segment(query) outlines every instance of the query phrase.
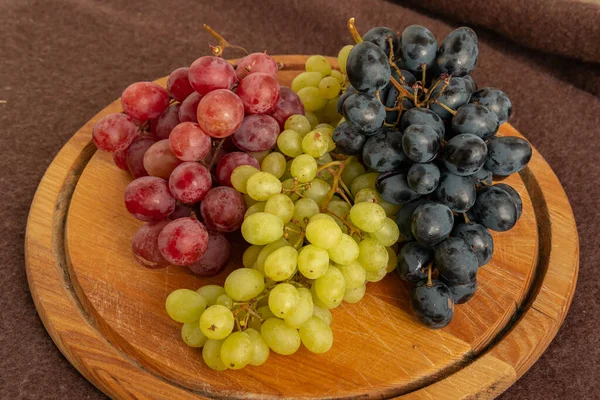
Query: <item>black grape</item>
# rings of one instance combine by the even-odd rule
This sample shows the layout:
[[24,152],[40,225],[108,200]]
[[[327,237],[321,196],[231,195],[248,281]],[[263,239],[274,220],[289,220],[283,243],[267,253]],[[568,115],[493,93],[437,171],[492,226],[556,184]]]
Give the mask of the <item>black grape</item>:
[[346,120],[364,132],[374,132],[382,127],[386,115],[384,106],[373,94],[355,94],[350,96],[344,101],[343,108],[343,113]]
[[445,327],[451,322],[454,312],[454,302],[449,289],[443,282],[437,280],[433,280],[430,287],[426,281],[418,282],[413,289],[411,297],[411,308],[416,317],[420,322],[433,329],[439,329]]
[[412,220],[412,216],[415,209],[427,200],[421,199],[417,199],[406,204],[401,207],[396,216],[396,223],[399,229],[401,237],[406,240],[415,240],[411,230]]
[[470,88],[471,92],[475,92],[477,89],[477,85],[471,75],[468,75],[463,77],[468,85],[470,84]]
[[477,186],[490,185],[492,184],[493,174],[488,170],[484,166],[475,173],[472,175],[470,177]]
[[454,76],[461,77],[471,73],[474,69],[477,62],[479,52],[478,45],[478,39],[476,33],[471,29],[467,27],[460,27],[449,34],[441,45],[437,52],[437,57],[436,62],[440,72]]
[[[391,87],[387,93],[387,97],[385,99],[385,106],[389,108],[394,108],[398,105],[397,101],[400,93],[396,87]],[[395,124],[399,120],[400,110],[388,111],[386,110],[386,122],[390,124]],[[402,99],[402,106],[404,110],[408,110],[414,108],[414,104],[412,100],[408,97],[404,96]],[[411,88],[405,88],[412,93],[413,89]]]
[[371,29],[366,33],[362,37],[363,41],[369,42],[373,43],[382,49],[388,57],[390,53],[389,38],[393,39],[392,40],[393,47],[394,53],[399,47],[397,34],[389,28],[385,27],[376,27]]
[[363,148],[362,154],[365,166],[378,172],[386,172],[398,169],[408,161],[402,149],[402,134],[397,131],[392,130],[379,133],[368,138]]
[[465,176],[474,174],[485,164],[488,153],[486,143],[479,137],[472,134],[460,134],[451,139],[445,146],[442,158],[445,166],[449,171],[457,175]]
[[439,279],[450,286],[467,284],[475,281],[477,276],[478,266],[478,260],[475,252],[466,241],[461,238],[455,237],[450,237],[444,241],[435,248],[434,259],[435,265],[439,271]]
[[337,111],[339,114],[343,114],[343,105],[346,99],[350,96],[354,94],[356,94],[351,91],[346,91],[338,98],[337,105]]
[[516,224],[518,213],[516,204],[511,195],[503,189],[495,186],[486,186],[478,190],[475,204],[467,213],[468,218],[473,221],[477,222],[489,229],[496,231],[506,231],[512,228]]
[[478,266],[480,267],[486,265],[491,260],[494,249],[494,245],[492,236],[488,229],[487,229],[482,225],[473,222],[469,223],[462,223],[457,225],[452,232],[452,236],[462,238],[474,251],[478,260]]
[[437,42],[433,33],[423,26],[417,25],[411,25],[404,30],[402,34],[400,56],[406,69],[416,72],[421,71],[424,64],[429,68],[433,65],[436,57],[437,47]]
[[522,213],[523,203],[522,205],[522,200],[518,192],[511,186],[507,184],[503,183],[498,183],[494,185],[495,187],[500,188],[506,191],[511,197],[517,208],[517,219],[519,219]]
[[407,203],[420,197],[420,195],[408,186],[407,177],[406,172],[389,172],[381,175],[377,178],[376,185],[376,189],[384,200],[390,203],[398,205]]
[[453,212],[462,213],[467,211],[474,205],[476,198],[476,189],[475,185],[470,177],[460,176],[447,172],[442,174],[436,193],[437,200],[450,208]]
[[350,52],[348,57],[346,66],[348,78],[353,87],[360,92],[372,93],[383,88],[388,84],[391,74],[391,72],[388,58],[384,52],[376,45],[368,41],[364,41],[356,44]]
[[427,267],[433,260],[433,250],[416,242],[410,242],[403,246],[398,255],[397,272],[402,279],[408,282],[415,283],[428,278],[428,272]]
[[435,130],[429,126],[425,125],[412,125],[406,128],[402,137],[402,147],[407,157],[414,162],[424,163],[432,160],[436,157],[440,147],[440,140]]
[[481,138],[486,141],[497,133],[499,126],[499,122],[496,114],[491,111],[486,107],[478,104],[464,104],[457,110],[457,114],[452,119],[452,129],[455,134],[462,134],[464,133],[473,134]]
[[512,111],[512,104],[509,98],[502,90],[490,87],[482,88],[474,92],[471,98],[470,102],[476,104],[480,104],[487,107],[491,111],[495,113],[498,119],[500,124],[502,124],[510,118]]
[[520,171],[528,164],[532,156],[532,149],[530,144],[525,140],[518,137],[508,137],[494,137],[488,143],[488,159],[484,166],[495,175],[507,176]]
[[336,127],[332,135],[332,138],[335,143],[338,150],[344,154],[349,155],[356,155],[361,153],[365,143],[367,141],[367,137],[350,124],[344,121]]
[[441,242],[449,236],[453,227],[454,221],[454,217],[452,211],[446,206],[440,203],[427,201],[416,208],[412,216],[411,230],[414,237],[419,243],[431,246]]
[[445,128],[444,123],[440,117],[430,109],[422,108],[412,108],[405,112],[402,116],[400,124],[400,129],[403,133],[410,125],[427,125],[434,129],[437,133],[440,139],[444,138]]
[[[452,77],[448,85],[442,93],[441,90],[443,86],[442,82],[433,90],[431,98],[436,99],[451,109],[455,110],[464,104],[468,103],[472,93],[472,87],[470,82],[463,78],[457,77]],[[430,105],[430,109],[436,113],[441,118],[445,120],[451,120],[452,114],[436,103]],[[441,94],[438,98],[438,95],[441,92]]]
[[408,184],[413,190],[422,195],[432,193],[438,187],[440,179],[440,170],[435,164],[429,163],[416,163],[411,166],[407,175],[407,180]]
[[466,302],[472,298],[476,292],[477,288],[477,279],[476,281],[461,285],[454,285],[448,286],[455,304],[462,304]]

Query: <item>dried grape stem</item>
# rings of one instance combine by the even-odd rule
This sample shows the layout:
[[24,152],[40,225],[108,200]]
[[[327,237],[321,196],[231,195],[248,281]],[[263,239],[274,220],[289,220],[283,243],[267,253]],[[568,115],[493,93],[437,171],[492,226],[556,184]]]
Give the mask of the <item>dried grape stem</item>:
[[209,45],[214,56],[221,57],[223,53],[226,48],[235,48],[239,49],[243,51],[247,54],[249,54],[247,50],[240,46],[230,44],[227,40],[210,27],[204,23],[204,29],[212,36],[217,40],[218,44],[217,46],[213,46],[209,44]]
[[359,33],[358,32],[355,26],[355,18],[350,18],[347,24],[348,28],[349,31],[353,38],[357,44],[362,42],[363,40]]
[[427,284],[426,284],[428,288],[432,287],[432,264],[431,262],[428,266],[428,279]]

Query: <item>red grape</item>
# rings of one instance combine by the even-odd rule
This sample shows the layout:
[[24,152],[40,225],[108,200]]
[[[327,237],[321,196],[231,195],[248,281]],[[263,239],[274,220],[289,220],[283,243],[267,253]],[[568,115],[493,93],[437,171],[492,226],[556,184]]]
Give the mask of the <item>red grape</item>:
[[197,111],[198,105],[202,97],[199,93],[195,92],[190,95],[181,103],[179,111],[179,118],[181,122],[192,122],[197,123]]
[[139,228],[133,237],[132,242],[132,249],[135,260],[142,266],[152,269],[164,268],[170,264],[162,256],[158,247],[158,237],[163,228],[170,222],[167,220],[161,220],[163,221],[148,222]]
[[145,153],[156,141],[154,138],[147,136],[138,136],[131,144],[127,150],[126,159],[128,169],[134,178],[137,178],[148,175],[147,171],[145,170],[143,162]]
[[272,117],[267,115],[250,115],[245,118],[240,128],[233,135],[233,141],[237,147],[244,151],[253,152],[258,152],[267,150],[273,147],[277,140],[280,130],[278,122]]
[[295,92],[293,92],[290,88],[284,87],[280,87],[280,98],[275,107],[269,114],[277,120],[283,131],[285,122],[291,115],[299,114],[304,115],[304,107],[300,99]]
[[189,72],[189,82],[196,92],[205,95],[212,91],[219,89],[231,89],[236,81],[235,71],[231,64],[221,58],[213,56],[204,56],[194,61],[190,67]]
[[259,72],[268,74],[276,78],[277,78],[278,66],[274,59],[265,53],[252,53],[240,60],[235,71],[238,80],[241,80],[250,74]]
[[[218,147],[211,147],[211,149],[209,153],[201,162],[205,165],[207,166],[216,167],[220,161],[227,153],[222,147],[216,148]],[[213,163],[213,159],[214,157],[214,161]],[[212,162],[212,166],[211,165]]]
[[187,266],[191,271],[196,274],[203,277],[209,277],[214,276],[224,270],[231,256],[231,245],[227,238],[222,234],[209,232],[208,246],[206,251],[202,257],[196,262]]
[[236,92],[244,105],[245,112],[249,114],[262,114],[267,113],[273,109],[279,100],[280,92],[280,88],[276,79],[272,76],[268,74],[259,72],[251,74],[244,78],[238,85]]
[[179,102],[183,102],[194,90],[190,84],[188,76],[189,68],[185,67],[181,67],[174,70],[169,76],[166,83],[167,89],[168,94],[173,98]]
[[235,168],[241,165],[251,165],[260,170],[260,165],[256,159],[247,153],[241,152],[232,152],[223,156],[217,165],[216,174],[218,180],[221,185],[232,186],[230,179],[232,173]]
[[181,162],[171,151],[168,138],[157,142],[150,147],[144,154],[143,165],[148,174],[147,175],[160,177],[164,179],[168,179],[171,173]]
[[240,228],[243,221],[246,210],[246,206],[242,194],[230,187],[220,186],[210,190],[202,201],[200,209],[202,217],[209,229],[213,229],[222,232],[232,232]]
[[184,203],[189,204],[195,203],[203,199],[212,186],[212,178],[208,169],[199,163],[195,162],[184,162],[175,168],[171,174],[169,180],[169,188],[172,195],[178,200]]
[[206,229],[202,223],[193,218],[181,218],[170,222],[163,228],[158,237],[158,246],[163,257],[172,264],[183,266],[191,264],[199,260],[206,251],[208,244],[208,234]]
[[114,113],[101,118],[94,127],[92,133],[92,137],[95,144],[99,149],[109,152],[113,152],[127,148],[138,134],[138,128],[131,117],[124,114]]
[[159,117],[166,109],[169,105],[170,99],[166,90],[157,84],[150,82],[139,82],[129,85],[123,92],[121,98],[121,104],[125,113],[135,120],[142,122]]
[[168,216],[168,219],[173,220],[181,218],[188,217],[192,216],[193,211],[196,215],[200,215],[199,205],[198,203],[194,204],[185,204],[178,201],[173,212]]
[[126,149],[122,149],[117,151],[112,154],[113,160],[116,166],[121,169],[127,171],[129,171],[127,164],[126,157],[128,149],[127,147]]
[[244,105],[238,96],[229,90],[221,89],[210,92],[201,99],[197,109],[197,119],[200,126],[209,136],[217,138],[224,138],[234,133],[240,126],[244,117]]
[[184,122],[179,124],[173,129],[169,138],[169,142],[172,153],[178,158],[184,161],[198,161],[204,158],[210,152],[211,146],[211,138],[202,131],[198,124],[190,122]]
[[168,139],[170,134],[174,127],[180,123],[179,114],[180,104],[173,104],[165,110],[152,126],[154,127],[154,136],[159,140]]
[[130,182],[126,188],[124,197],[126,209],[136,218],[145,221],[160,220],[166,218],[175,208],[175,200],[169,191],[168,184],[166,180],[156,177],[141,177]]

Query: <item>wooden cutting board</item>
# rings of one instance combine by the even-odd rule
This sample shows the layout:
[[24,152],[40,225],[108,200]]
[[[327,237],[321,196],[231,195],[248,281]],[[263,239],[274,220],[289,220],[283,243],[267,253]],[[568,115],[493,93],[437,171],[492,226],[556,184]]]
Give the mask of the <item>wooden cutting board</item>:
[[[327,354],[315,355],[302,348],[294,355],[284,357],[272,353],[266,365],[216,373],[204,365],[200,350],[189,348],[180,340],[180,325],[170,320],[164,309],[164,299],[175,288],[195,289],[206,283],[222,283],[228,271],[213,278],[199,279],[180,266],[151,271],[136,264],[130,252],[131,237],[141,224],[127,213],[123,203],[123,192],[131,178],[115,166],[110,155],[96,150],[91,140],[91,129],[97,120],[108,113],[122,111],[117,100],[87,122],[60,151],[40,183],[30,211],[25,242],[27,274],[32,297],[49,334],[68,360],[89,380],[110,397],[122,399],[267,398],[385,398],[399,396],[409,399],[493,398],[514,383],[539,358],[557,332],[569,308],[577,280],[579,252],[577,231],[570,204],[555,174],[535,148],[529,167],[507,179],[523,198],[523,216],[510,232],[494,234],[495,252],[492,262],[479,271],[479,291],[469,303],[457,306],[453,322],[443,330],[430,330],[414,321],[408,307],[409,288],[392,273],[379,283],[369,283],[366,297],[356,305],[344,304],[333,311],[334,346]],[[280,84],[289,86],[294,76],[304,70],[305,55],[274,57],[285,66],[280,73]],[[521,136],[511,125],[502,125],[499,135]],[[238,248],[228,270],[239,267],[242,248]]]

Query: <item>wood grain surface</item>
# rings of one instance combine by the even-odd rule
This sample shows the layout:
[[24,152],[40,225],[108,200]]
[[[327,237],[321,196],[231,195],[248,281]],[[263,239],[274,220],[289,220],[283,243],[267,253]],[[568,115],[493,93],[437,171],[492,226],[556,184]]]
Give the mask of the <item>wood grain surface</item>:
[[[271,355],[266,365],[235,371],[215,372],[205,367],[199,350],[187,347],[179,338],[180,325],[170,320],[163,308],[167,293],[177,288],[196,289],[205,283],[222,283],[229,270],[240,265],[241,250],[236,253],[226,272],[208,280],[195,277],[186,268],[174,267],[150,271],[137,265],[131,256],[130,239],[141,224],[127,213],[123,204],[123,191],[131,178],[115,166],[109,153],[97,152],[90,139],[94,122],[107,113],[121,111],[117,100],[82,127],[57,155],[41,182],[30,211],[25,244],[27,273],[33,299],[49,334],[68,359],[83,375],[112,398],[174,399],[212,397],[245,398],[306,398],[391,397],[403,395],[407,398],[492,398],[507,388],[536,361],[554,337],[567,312],[575,288],[578,266],[578,238],[572,211],[558,179],[536,150],[528,167],[507,180],[523,198],[523,216],[510,232],[494,234],[495,252],[492,262],[479,271],[479,291],[469,303],[457,306],[454,321],[444,330],[432,331],[416,323],[408,309],[409,287],[392,274],[379,283],[369,283],[366,297],[356,305],[344,304],[333,311],[334,346],[328,354],[316,355],[302,349],[292,356]],[[280,56],[275,58],[284,65],[279,78],[281,84],[287,85],[302,70],[306,56]],[[507,123],[501,127],[499,135],[521,136]]]

